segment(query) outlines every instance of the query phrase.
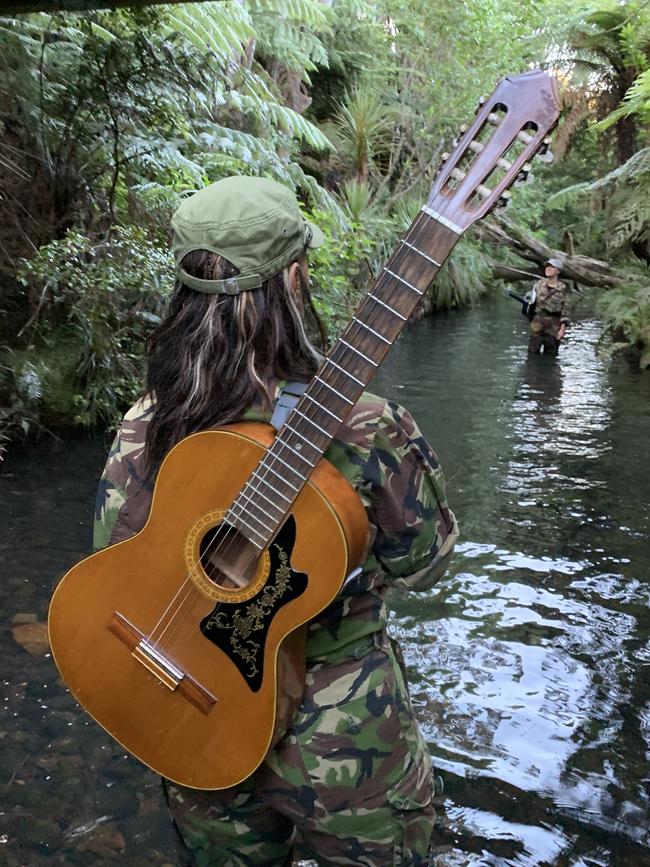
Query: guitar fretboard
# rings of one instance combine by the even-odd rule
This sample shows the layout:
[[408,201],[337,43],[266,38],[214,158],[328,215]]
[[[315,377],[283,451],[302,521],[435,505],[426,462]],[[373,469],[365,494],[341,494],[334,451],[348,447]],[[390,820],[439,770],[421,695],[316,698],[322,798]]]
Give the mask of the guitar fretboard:
[[302,397],[263,458],[225,515],[225,521],[238,528],[257,548],[268,547],[295,499],[410,317],[458,239],[462,230],[431,208],[425,207],[413,223],[359,307],[346,329],[333,346]]

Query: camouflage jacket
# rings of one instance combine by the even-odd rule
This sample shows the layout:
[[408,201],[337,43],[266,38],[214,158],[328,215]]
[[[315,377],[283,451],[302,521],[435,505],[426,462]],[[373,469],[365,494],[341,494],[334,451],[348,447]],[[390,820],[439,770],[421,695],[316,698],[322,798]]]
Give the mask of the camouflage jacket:
[[568,291],[568,285],[559,280],[555,286],[549,284],[547,278],[542,278],[535,283],[533,290],[536,296],[536,314],[544,314],[561,315],[561,321],[568,323],[569,319],[565,314],[565,310]]
[[[335,601],[309,625],[307,655],[313,661],[334,661],[350,645],[383,628],[387,619],[385,596],[390,585],[417,591],[427,590],[443,575],[459,532],[455,519],[447,504],[444,479],[439,462],[409,413],[398,405],[366,392],[353,408],[324,456],[352,483],[366,507],[374,538],[360,576],[348,582]],[[148,518],[153,486],[145,479],[144,450],[146,431],[153,412],[153,401],[145,397],[128,411],[113,442],[98,490],[94,537],[95,549],[121,541],[141,530]],[[245,415],[245,419],[270,422],[270,413],[252,408]]]

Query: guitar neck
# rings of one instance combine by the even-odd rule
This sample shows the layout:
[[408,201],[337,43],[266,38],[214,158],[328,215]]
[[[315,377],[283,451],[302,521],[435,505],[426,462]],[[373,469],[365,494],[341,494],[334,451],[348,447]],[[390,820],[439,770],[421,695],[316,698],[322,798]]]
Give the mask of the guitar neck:
[[257,468],[224,517],[260,549],[267,547],[277,532],[293,502],[329,446],[339,428],[371,379],[455,245],[463,230],[433,208],[425,206],[414,221],[360,305],[343,334],[338,338],[302,397]]
[[271,542],[296,498],[342,424],[465,229],[507,200],[510,186],[527,180],[531,167],[528,161],[538,154],[541,159],[548,159],[547,133],[556,125],[560,110],[557,81],[541,70],[531,70],[521,75],[508,77],[499,82],[490,98],[479,103],[474,120],[462,130],[453,152],[442,156],[444,164],[434,182],[428,201],[390,258],[341,337],[337,341],[274,442],[226,514],[225,520],[239,529],[260,551]]
[[526,298],[515,293],[510,290],[508,290],[508,296],[519,302],[523,304],[528,304],[530,303]]

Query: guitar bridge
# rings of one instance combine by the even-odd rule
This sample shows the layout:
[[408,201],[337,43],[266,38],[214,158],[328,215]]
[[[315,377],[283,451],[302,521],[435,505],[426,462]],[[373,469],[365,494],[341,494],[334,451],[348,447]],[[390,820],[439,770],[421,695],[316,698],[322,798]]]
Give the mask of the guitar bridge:
[[187,673],[182,671],[151,645],[140,630],[116,610],[107,628],[131,651],[134,658],[139,662],[165,686],[172,692],[176,692],[196,707],[207,716],[217,702],[217,698]]
[[172,690],[176,689],[185,675],[145,640],[141,640],[132,651],[132,655],[146,667],[150,671],[167,687]]

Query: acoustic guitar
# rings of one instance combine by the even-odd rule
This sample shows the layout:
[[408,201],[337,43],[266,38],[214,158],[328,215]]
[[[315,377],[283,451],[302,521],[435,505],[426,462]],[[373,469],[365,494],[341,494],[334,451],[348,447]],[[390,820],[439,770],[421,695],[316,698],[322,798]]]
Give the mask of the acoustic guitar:
[[451,156],[446,153],[428,199],[278,434],[264,424],[243,423],[191,435],[172,449],[159,470],[147,525],[135,536],[86,558],[69,571],[54,592],[49,615],[50,641],[56,663],[75,698],[119,743],[156,772],[178,783],[200,789],[222,789],[241,782],[259,766],[277,734],[278,702],[295,687],[302,688],[290,666],[283,666],[284,651],[299,661],[304,627],[337,596],[347,575],[366,558],[368,523],[357,493],[322,456],[465,229],[507,200],[511,185],[527,180],[532,157],[549,152],[548,133],[558,121],[559,105],[556,81],[541,70],[502,79],[462,133]]

